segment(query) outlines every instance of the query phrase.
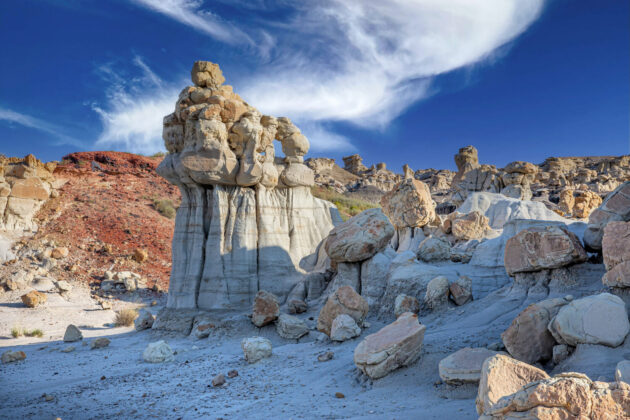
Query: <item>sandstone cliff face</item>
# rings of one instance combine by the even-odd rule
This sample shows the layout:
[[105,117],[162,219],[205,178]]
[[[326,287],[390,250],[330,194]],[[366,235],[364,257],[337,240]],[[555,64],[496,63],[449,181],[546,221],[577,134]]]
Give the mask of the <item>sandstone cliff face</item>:
[[34,215],[51,195],[56,195],[55,187],[57,186],[53,175],[56,165],[52,162],[44,164],[31,155],[27,155],[24,159],[0,157],[0,230],[37,231],[37,225],[33,219]]
[[[264,116],[245,102],[226,85],[218,66],[205,62],[196,62],[191,77],[198,85],[184,88],[177,102],[175,112],[165,117],[163,135],[168,154],[158,168],[158,173],[180,188],[183,202],[177,212],[173,245],[173,260],[168,303],[168,308],[197,308],[204,309],[241,308],[249,305],[259,290],[265,290],[284,298],[304,273],[302,260],[313,253],[339,219],[333,204],[312,197],[310,189],[314,184],[314,172],[302,162],[309,148],[308,140],[289,119]],[[275,157],[274,140],[280,141],[285,158]]]

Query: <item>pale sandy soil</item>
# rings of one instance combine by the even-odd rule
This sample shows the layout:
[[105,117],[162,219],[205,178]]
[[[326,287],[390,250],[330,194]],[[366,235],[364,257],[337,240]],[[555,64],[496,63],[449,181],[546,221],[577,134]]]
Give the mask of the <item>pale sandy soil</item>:
[[[371,326],[358,338],[341,344],[315,341],[315,331],[297,342],[281,339],[272,325],[259,329],[253,326],[245,314],[217,315],[217,327],[207,339],[170,335],[151,330],[136,332],[131,328],[112,328],[113,311],[99,310],[89,296],[87,289],[76,288],[68,300],[51,293],[45,308],[27,309],[16,301],[18,292],[0,294],[0,350],[23,350],[27,355],[26,361],[0,365],[0,418],[67,419],[122,418],[327,419],[477,419],[474,401],[476,386],[450,386],[439,382],[438,363],[442,358],[462,347],[486,346],[500,340],[500,334],[529,302],[525,297],[512,294],[505,288],[465,306],[419,317],[427,327],[421,359],[410,367],[399,369],[381,380],[371,381],[360,374],[353,363],[353,352],[360,339],[384,326],[384,320],[369,319]],[[630,353],[630,344],[615,349],[598,346],[585,346],[577,350],[575,356],[557,369],[583,371],[595,378],[602,376],[612,381],[616,363]],[[249,366],[245,361],[240,346],[240,339],[257,335],[268,337],[273,343],[273,357]],[[148,343],[164,338],[177,353],[174,362],[154,365],[142,361],[142,353]],[[80,343],[62,343],[63,332],[70,322],[80,326],[88,343],[98,335],[112,339],[109,348],[94,350]],[[45,338],[8,338],[10,328],[19,322],[30,328],[45,329]],[[573,291],[574,296],[593,292],[601,286],[596,265],[591,274],[587,273],[581,287]],[[240,374],[221,387],[213,388],[210,384],[214,375],[236,369]],[[317,312],[315,308],[301,316],[314,328]],[[318,363],[317,354],[334,351],[334,360]],[[77,348],[74,352],[64,353],[59,350],[72,345]],[[120,307],[148,302],[117,302]],[[45,401],[43,394],[53,395],[53,401]],[[346,398],[335,398],[336,391],[343,393]],[[156,313],[160,305],[149,308]]]

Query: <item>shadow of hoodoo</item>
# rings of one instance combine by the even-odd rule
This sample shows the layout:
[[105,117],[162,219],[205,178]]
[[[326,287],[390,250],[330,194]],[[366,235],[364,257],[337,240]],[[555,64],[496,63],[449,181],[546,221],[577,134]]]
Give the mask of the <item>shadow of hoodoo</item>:
[[[306,272],[299,264],[314,252],[340,218],[333,204],[313,197],[310,188],[314,183],[313,171],[302,163],[309,146],[308,141],[288,119],[264,116],[233,93],[231,87],[222,85],[224,79],[217,65],[207,62],[195,62],[191,77],[197,86],[185,88],[180,95],[174,113],[165,117],[163,137],[169,153],[158,168],[159,174],[180,188],[183,202],[177,212],[172,250],[173,261],[167,309],[242,309],[250,305],[258,290],[267,290],[283,299]],[[281,141],[284,158],[275,157],[273,140]]]

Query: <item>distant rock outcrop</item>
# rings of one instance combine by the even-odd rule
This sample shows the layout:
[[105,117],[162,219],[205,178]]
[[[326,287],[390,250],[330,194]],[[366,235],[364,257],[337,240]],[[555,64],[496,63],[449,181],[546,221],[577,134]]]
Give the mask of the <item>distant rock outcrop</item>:
[[[257,292],[263,289],[283,299],[304,273],[300,265],[303,258],[313,253],[321,240],[327,236],[338,216],[333,204],[312,197],[310,189],[314,184],[314,172],[303,163],[309,147],[309,141],[289,119],[264,115],[245,102],[226,85],[220,69],[216,64],[201,61],[194,64],[191,75],[196,85],[187,87],[180,94],[174,112],[165,117],[163,135],[168,154],[157,169],[159,174],[180,188],[183,200],[177,212],[172,251],[173,259],[168,302],[168,308],[189,308],[212,309],[249,306]],[[285,157],[275,157],[274,140],[280,141]]]
[[50,197],[57,195],[55,179],[53,175],[56,166],[55,162],[43,163],[31,154],[22,159],[16,158],[7,158],[0,156],[0,230],[37,231],[37,225],[33,218],[35,214]]

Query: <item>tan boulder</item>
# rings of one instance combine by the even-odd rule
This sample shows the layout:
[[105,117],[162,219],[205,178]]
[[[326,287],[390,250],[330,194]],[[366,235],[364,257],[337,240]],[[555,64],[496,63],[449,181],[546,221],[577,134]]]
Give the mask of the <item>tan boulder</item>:
[[501,398],[513,394],[529,383],[550,377],[542,370],[504,355],[496,355],[489,358],[484,361],[481,369],[481,374],[476,403],[477,413],[481,415],[485,413],[489,413]]
[[607,224],[604,229],[604,235],[602,241],[602,250],[604,263],[608,272],[601,278],[604,285],[612,287],[630,287],[630,222],[622,222],[614,221]]
[[34,308],[46,302],[47,298],[46,294],[39,292],[35,290],[21,296],[21,299],[25,306],[30,308]]
[[630,222],[623,222],[615,221],[607,224],[604,229],[604,235],[602,241],[602,250],[604,262],[607,270],[610,270],[619,264],[625,261],[630,261]]
[[432,221],[435,217],[435,202],[433,201],[429,187],[424,183],[418,180],[411,178],[407,178],[402,181],[391,191],[384,195],[381,199],[381,205],[385,213],[396,228],[415,227],[423,227]]
[[2,355],[0,359],[1,359],[2,363],[11,363],[23,360],[26,358],[26,354],[22,351],[14,351],[6,350]]
[[449,279],[443,276],[438,276],[430,281],[427,285],[424,301],[425,305],[430,309],[435,310],[445,307],[448,303],[449,291]]
[[390,222],[380,209],[376,208],[367,210],[351,218],[345,222],[335,227],[330,233],[326,242],[325,249],[330,258],[334,261],[339,262],[357,262],[366,260],[374,255],[385,247],[389,242],[394,233],[394,229]]
[[133,259],[138,262],[141,263],[147,260],[148,258],[148,251],[147,251],[143,249],[135,249],[133,255]]
[[410,313],[404,313],[394,322],[386,326],[377,332],[366,337],[356,348],[354,354],[354,363],[363,373],[374,379],[382,378],[395,369],[413,363],[420,355],[426,326],[419,323],[417,315]]
[[574,200],[573,212],[572,213],[574,217],[581,218],[588,218],[592,211],[599,207],[602,203],[602,198],[596,193],[588,190],[584,191],[576,190],[576,196]]
[[600,207],[596,209],[590,214],[587,228],[584,234],[584,242],[587,249],[591,251],[600,251],[602,248],[602,241],[604,233],[604,228],[609,222],[616,221],[630,221],[630,181],[626,181],[606,196]]
[[463,305],[469,301],[473,299],[472,292],[472,281],[469,277],[465,276],[460,276],[457,280],[449,285],[449,293],[452,300],[459,306]]
[[214,63],[206,61],[196,61],[191,71],[191,77],[196,86],[205,87],[213,89],[217,89],[225,82],[225,78],[223,77],[222,72],[218,65]]
[[557,268],[586,261],[587,255],[578,238],[564,227],[553,226],[535,227],[523,230],[508,240],[505,247],[504,262],[507,273],[512,276],[516,273],[539,271],[545,269]]
[[61,259],[67,257],[69,254],[69,249],[66,247],[58,247],[53,249],[51,253],[51,257],[55,259]]
[[325,304],[320,311],[317,322],[317,329],[322,332],[330,336],[332,324],[335,318],[341,314],[346,314],[352,317],[360,327],[368,312],[369,307],[364,298],[360,295],[350,286],[342,286],[336,290],[333,294],[329,296]]
[[451,222],[451,231],[455,238],[463,240],[482,239],[486,234],[491,229],[489,225],[489,219],[482,213],[476,210],[469,213],[461,215],[457,215]]
[[603,276],[602,282],[605,286],[625,288],[630,287],[630,261],[625,261],[621,263],[616,265]]
[[280,311],[277,297],[271,293],[264,291],[259,291],[256,295],[254,300],[252,312],[252,323],[258,327],[261,327],[274,321],[278,318]]
[[485,348],[471,348],[467,347],[461,349],[445,358],[440,361],[438,367],[440,378],[445,382],[450,384],[473,383],[478,383],[480,380],[482,366],[485,360],[499,353]]
[[621,419],[630,417],[630,386],[621,382],[608,383],[602,382],[593,382],[585,375],[573,372],[568,372],[530,383],[511,395],[505,397],[485,413],[488,418],[497,420],[521,418],[526,419],[556,420],[565,419]]
[[562,307],[570,302],[566,299],[549,299],[533,304],[531,304],[516,317],[508,328],[501,335],[504,344],[508,352],[515,358],[526,363],[534,363],[551,359],[554,345],[556,345],[556,341],[549,331],[547,327],[549,323]]
[[401,294],[396,297],[394,305],[394,313],[397,318],[404,313],[409,312],[417,314],[420,308],[419,305],[419,301],[415,297]]

